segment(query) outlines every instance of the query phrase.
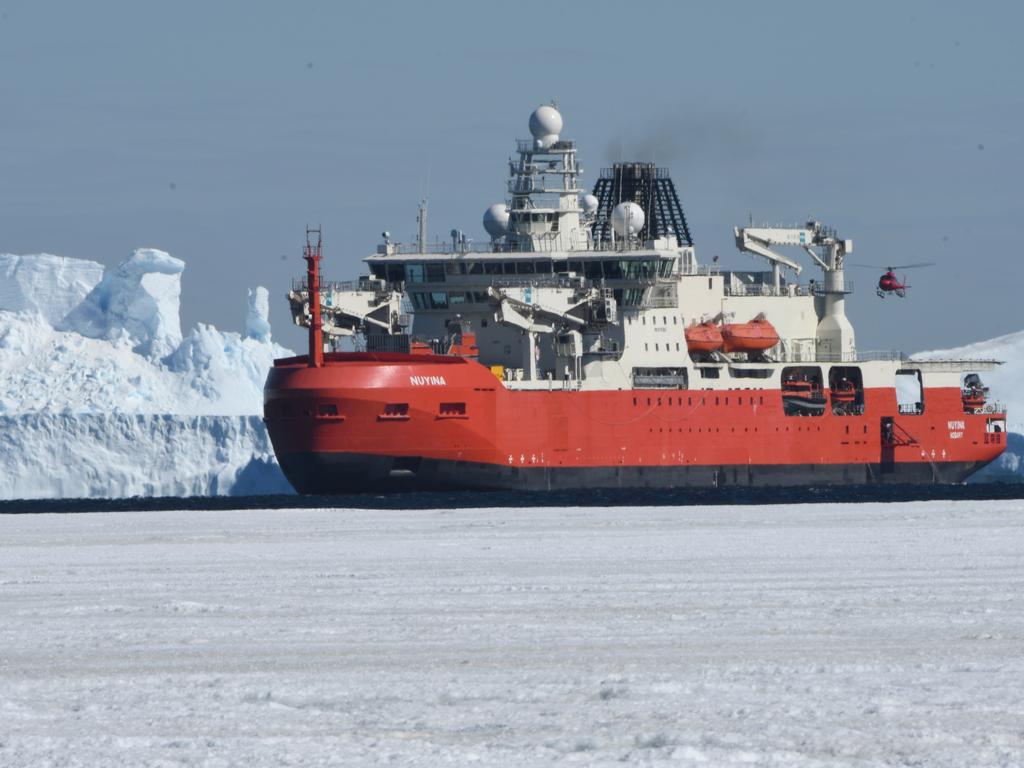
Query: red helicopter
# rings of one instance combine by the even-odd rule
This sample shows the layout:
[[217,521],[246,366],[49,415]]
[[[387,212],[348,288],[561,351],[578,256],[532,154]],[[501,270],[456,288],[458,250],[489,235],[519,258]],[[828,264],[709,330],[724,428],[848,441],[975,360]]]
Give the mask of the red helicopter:
[[855,265],[859,267],[887,270],[879,279],[875,294],[884,299],[887,294],[893,293],[897,296],[902,298],[906,296],[906,292],[909,287],[904,276],[902,283],[898,278],[894,270],[933,266],[934,262],[925,262],[905,265],[885,266],[859,264]]

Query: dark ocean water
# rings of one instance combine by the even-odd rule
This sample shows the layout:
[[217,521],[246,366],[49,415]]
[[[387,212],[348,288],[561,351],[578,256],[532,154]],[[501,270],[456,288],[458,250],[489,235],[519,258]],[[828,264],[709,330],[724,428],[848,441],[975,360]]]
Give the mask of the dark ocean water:
[[369,509],[444,509],[490,507],[517,508],[560,506],[566,507],[645,506],[694,506],[828,503],[862,503],[934,500],[979,500],[1024,499],[1024,483],[984,483],[952,486],[918,485],[809,487],[805,488],[738,488],[665,490],[661,489],[624,489],[592,490],[583,495],[578,491],[525,492],[423,492],[380,495],[299,496],[289,495],[218,497],[178,497],[102,499],[17,500],[0,502],[0,514],[66,513],[179,510],[302,509],[306,508]]

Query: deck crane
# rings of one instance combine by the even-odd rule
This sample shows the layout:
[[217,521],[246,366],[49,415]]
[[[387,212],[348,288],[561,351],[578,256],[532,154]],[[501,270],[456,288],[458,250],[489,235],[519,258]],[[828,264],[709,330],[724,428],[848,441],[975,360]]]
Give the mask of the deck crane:
[[538,334],[553,334],[568,339],[566,346],[570,351],[570,371],[575,378],[580,378],[580,364],[584,351],[584,336],[618,322],[616,302],[610,291],[597,288],[569,288],[519,287],[499,288],[492,286],[487,289],[490,300],[495,309],[495,322],[521,330],[525,335],[527,343],[524,349],[524,373],[527,380],[538,380],[537,362],[538,356]]
[[853,329],[845,315],[845,295],[851,292],[846,288],[844,278],[844,259],[853,249],[853,240],[839,238],[834,229],[812,220],[803,227],[735,227],[734,231],[737,249],[764,257],[771,263],[774,288],[778,294],[781,290],[781,270],[784,266],[799,275],[803,269],[798,263],[772,250],[771,246],[799,247],[806,252],[823,271],[823,283],[811,286],[814,294],[823,298],[816,338],[816,348],[819,359],[852,360],[856,358]]
[[[323,333],[334,349],[341,337],[350,337],[360,334],[397,334],[408,321],[401,311],[402,292],[391,290],[383,280],[365,278],[357,282],[324,284],[320,291],[320,312]],[[300,326],[310,326],[311,314],[308,286],[304,284],[290,291],[288,295],[293,322]]]

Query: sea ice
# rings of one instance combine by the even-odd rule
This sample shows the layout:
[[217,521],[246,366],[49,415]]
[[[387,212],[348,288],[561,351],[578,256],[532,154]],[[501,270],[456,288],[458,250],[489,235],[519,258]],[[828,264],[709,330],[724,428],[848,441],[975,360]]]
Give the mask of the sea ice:
[[409,511],[323,510],[133,513],[0,517],[0,763],[7,768],[74,766],[483,765],[487,766],[590,765],[924,766],[950,768],[1024,765],[1024,557],[1023,501],[688,508],[560,508]]

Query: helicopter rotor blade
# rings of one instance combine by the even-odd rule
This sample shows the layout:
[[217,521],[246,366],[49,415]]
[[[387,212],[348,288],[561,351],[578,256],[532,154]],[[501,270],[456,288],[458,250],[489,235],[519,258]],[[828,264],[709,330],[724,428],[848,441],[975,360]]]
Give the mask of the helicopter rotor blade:
[[923,262],[921,263],[917,263],[902,265],[898,265],[887,267],[891,270],[901,269],[918,268],[932,266],[936,264],[933,262]]
[[859,263],[855,264],[848,264],[847,266],[862,268],[877,269],[890,271],[902,269],[926,267],[935,265],[935,262],[924,262],[922,263],[918,263],[902,265],[879,265]]

